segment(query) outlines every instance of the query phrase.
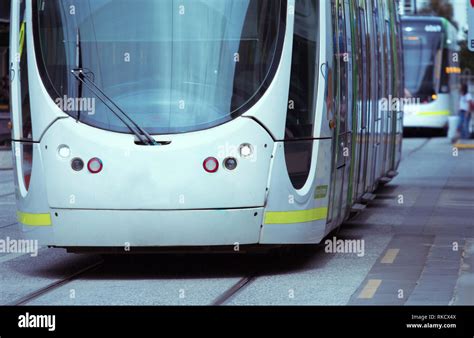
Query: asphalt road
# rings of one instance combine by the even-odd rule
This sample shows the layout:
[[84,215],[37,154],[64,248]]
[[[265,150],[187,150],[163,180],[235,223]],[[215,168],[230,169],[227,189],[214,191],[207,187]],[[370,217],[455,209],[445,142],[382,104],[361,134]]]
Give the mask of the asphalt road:
[[[420,304],[474,304],[474,150],[460,150],[457,154],[446,139],[405,139],[400,175],[389,184],[376,192],[377,198],[359,215],[349,221],[336,233],[330,235],[339,239],[362,240],[364,244],[364,256],[353,253],[326,253],[324,243],[305,250],[266,255],[207,255],[187,254],[133,256],[103,261],[101,256],[92,254],[68,254],[64,250],[42,248],[37,256],[0,253],[0,304],[14,304],[20,302],[33,305],[203,305],[219,303],[234,305],[271,305]],[[16,223],[12,170],[0,170],[0,239],[22,237]],[[95,268],[69,280],[64,279],[97,262]],[[39,293],[33,292],[46,288]]]

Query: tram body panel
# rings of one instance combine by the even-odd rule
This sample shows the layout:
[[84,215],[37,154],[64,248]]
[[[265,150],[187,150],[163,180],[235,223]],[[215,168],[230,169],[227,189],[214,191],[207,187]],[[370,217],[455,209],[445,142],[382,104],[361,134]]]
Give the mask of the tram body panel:
[[273,81],[265,94],[255,105],[253,109],[242,115],[255,118],[261,123],[270,131],[274,139],[279,140],[283,140],[285,136],[285,119],[288,103],[288,90],[290,83],[290,76],[292,60],[295,8],[295,0],[288,0],[284,39],[281,60]]
[[[269,192],[260,242],[262,244],[307,244],[320,242],[326,233],[330,225],[327,218],[328,209],[331,169],[331,162],[324,159],[331,158],[331,139],[302,140],[294,139],[276,143],[269,182]],[[326,33],[321,27],[331,30],[331,21],[326,19],[331,16],[331,8],[324,2],[319,2],[319,18],[321,25],[318,31],[318,38],[320,42],[316,62],[318,66],[315,70],[316,81],[317,85],[315,96],[313,138],[329,137],[333,132],[330,127],[330,121],[335,118],[332,108],[333,90],[333,51],[331,43],[332,35]],[[301,152],[290,150],[298,144],[311,143],[310,163],[306,181],[301,187],[295,187],[290,177],[291,171],[288,167],[288,161],[302,164],[302,168],[294,170],[305,171],[304,164],[308,155]],[[304,27],[298,27],[300,33],[304,31]]]
[[327,232],[327,223],[331,167],[331,163],[325,159],[331,158],[331,140],[314,140],[313,145],[313,166],[316,170],[312,178],[302,191],[295,190],[288,176],[288,171],[286,166],[284,144],[280,143],[276,144],[269,186],[269,193],[263,223],[262,235],[260,243],[265,244],[275,244],[279,243],[292,244],[302,244],[319,243]]
[[[49,206],[47,198],[47,190],[44,178],[44,161],[42,157],[41,148],[40,144],[31,144],[27,145],[19,142],[12,142],[12,149],[14,153],[15,175],[15,180],[18,215],[21,222],[22,214],[35,215],[42,215],[49,214]],[[24,147],[30,147],[32,155],[32,163],[21,161],[21,154],[25,151]]]
[[[239,118],[224,125],[208,130],[170,136],[162,136],[160,140],[171,141],[169,145],[150,147],[135,145],[131,135],[110,133],[78,123],[71,119],[60,120],[50,127],[41,142],[45,168],[44,168],[50,208],[77,209],[127,209],[132,210],[230,208],[260,207],[264,205],[266,187],[273,145],[272,139],[260,125],[251,119]],[[82,158],[85,164],[91,159],[96,157],[103,161],[103,170],[97,174],[92,174],[86,169],[76,173],[71,167],[71,159]],[[219,170],[215,173],[207,173],[203,167],[203,161],[209,157],[215,157],[219,162]],[[241,144],[251,144],[254,152],[251,158],[239,158],[239,149]],[[237,168],[231,171],[224,168],[223,161],[228,157],[238,158]],[[58,150],[61,145],[68,145],[71,155],[62,159],[58,154]]]
[[263,208],[243,209],[199,210],[171,210],[167,211],[147,210],[75,210],[51,209],[54,226],[44,227],[42,236],[36,233],[26,234],[35,239],[39,238],[41,243],[61,247],[95,247],[99,242],[101,247],[131,247],[133,252],[133,247],[168,247],[191,246],[228,246],[254,244],[259,242]]
[[[42,157],[40,144],[31,144],[32,157],[31,168],[26,168],[31,164],[23,162],[22,158],[25,144],[18,142],[12,142],[12,149],[14,153],[16,197],[17,205],[17,219],[24,238],[39,241],[40,245],[49,245],[54,244],[54,236],[52,224],[51,210],[47,198],[47,190],[46,183],[44,179],[44,162]],[[27,190],[25,181],[25,174],[28,170],[31,174]]]
[[404,120],[404,127],[416,127],[439,128],[443,128],[447,127],[448,121],[448,116],[456,114],[452,109],[451,99],[449,95],[440,94],[435,101],[428,103],[411,104],[405,105]]

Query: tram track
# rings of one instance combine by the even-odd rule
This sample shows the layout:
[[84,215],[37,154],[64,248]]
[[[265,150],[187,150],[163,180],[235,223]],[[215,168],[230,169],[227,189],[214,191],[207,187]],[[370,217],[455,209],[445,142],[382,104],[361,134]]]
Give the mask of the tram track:
[[[38,289],[31,292],[6,304],[8,306],[18,306],[27,305],[37,299],[55,291],[61,287],[79,279],[86,274],[92,272],[105,264],[106,260],[101,260],[83,268],[78,271]],[[211,306],[217,306],[226,305],[233,297],[251,284],[256,278],[256,274],[251,274],[241,278],[234,284],[223,292],[210,303]]]
[[8,306],[16,306],[25,305],[32,301],[49,293],[77,279],[81,276],[96,269],[104,264],[103,259],[90,265],[68,276],[50,284],[44,287],[29,293],[26,295],[11,302],[6,304]]
[[243,277],[240,280],[228,289],[218,297],[210,304],[213,306],[219,306],[224,305],[243,289],[250,285],[255,279],[256,277],[253,275],[249,276]]
[[405,160],[412,155],[424,148],[432,139],[433,138],[426,138],[421,144],[410,151],[409,153],[402,157],[401,161]]
[[18,224],[17,222],[13,222],[15,223],[11,223],[6,225],[0,226],[0,229],[4,229],[10,227],[11,227]]

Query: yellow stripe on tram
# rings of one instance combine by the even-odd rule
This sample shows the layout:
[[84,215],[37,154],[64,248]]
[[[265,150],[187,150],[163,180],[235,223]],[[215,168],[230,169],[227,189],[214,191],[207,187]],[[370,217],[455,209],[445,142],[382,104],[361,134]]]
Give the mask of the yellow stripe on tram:
[[48,212],[48,214],[36,214],[20,212],[17,212],[17,218],[19,223],[30,226],[50,226],[52,225],[51,216]]
[[326,206],[322,208],[318,208],[307,210],[290,211],[278,212],[265,212],[264,224],[288,224],[303,223],[327,219],[328,209]]
[[26,25],[26,21],[25,21],[23,22],[22,22],[19,35],[19,51],[20,59],[23,53],[25,42]]
[[446,110],[447,111],[443,111],[427,112],[420,112],[416,115],[421,116],[448,116],[450,115],[450,111]]

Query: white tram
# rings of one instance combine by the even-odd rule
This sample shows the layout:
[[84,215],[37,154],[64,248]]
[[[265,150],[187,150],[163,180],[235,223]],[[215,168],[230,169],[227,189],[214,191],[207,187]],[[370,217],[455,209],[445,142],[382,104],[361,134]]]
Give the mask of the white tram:
[[177,0],[13,0],[11,18],[11,47],[13,145],[16,173],[18,221],[27,237],[40,240],[44,245],[78,251],[85,249],[183,247],[303,244],[318,243],[366,201],[380,182],[385,183],[395,176],[401,152],[402,112],[380,107],[380,101],[404,94],[401,28],[394,1],[376,0]]
[[404,44],[406,98],[411,100],[409,105],[405,105],[404,128],[432,128],[442,130],[446,135],[449,116],[457,115],[459,107],[460,73],[460,48],[457,37],[457,30],[446,18],[429,16],[413,17],[402,17],[403,36]]

